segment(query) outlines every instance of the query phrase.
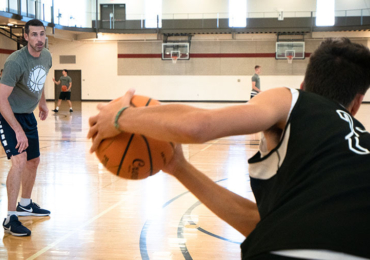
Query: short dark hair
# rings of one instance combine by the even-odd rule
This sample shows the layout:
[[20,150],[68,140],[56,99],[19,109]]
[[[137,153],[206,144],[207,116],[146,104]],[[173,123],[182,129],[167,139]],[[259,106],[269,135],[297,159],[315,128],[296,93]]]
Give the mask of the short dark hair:
[[369,88],[370,84],[370,50],[366,47],[357,43],[353,43],[347,38],[340,39],[328,39],[322,42],[316,51],[311,55],[309,63],[306,70],[303,87],[306,91],[315,93],[338,102],[343,106],[348,107],[358,93],[364,95]]
[[29,32],[29,26],[41,26],[45,28],[44,24],[39,20],[37,19],[33,19],[29,21],[25,24],[25,32],[28,36]]
[[256,65],[255,68],[255,70],[261,67],[262,66]]
[[68,70],[67,69],[63,69],[63,71],[65,71],[68,75]]

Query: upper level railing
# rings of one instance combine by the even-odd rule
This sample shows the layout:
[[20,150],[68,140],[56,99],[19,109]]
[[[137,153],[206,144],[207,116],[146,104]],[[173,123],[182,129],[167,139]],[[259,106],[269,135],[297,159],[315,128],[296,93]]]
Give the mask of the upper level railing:
[[[196,28],[207,29],[230,28],[228,21],[234,17],[229,17],[229,13],[166,13],[148,20],[144,14],[125,13],[122,17],[115,17],[112,15],[105,19],[100,19],[100,12],[98,15],[94,12],[89,12],[81,8],[60,8],[61,5],[53,5],[54,1],[60,4],[58,0],[0,0],[0,11],[32,18],[36,18],[52,24],[70,27],[87,28],[96,28],[97,24],[99,29],[135,29],[160,28],[185,28],[192,28],[196,25]],[[336,20],[341,26],[346,25],[355,26],[370,25],[370,8],[366,9],[344,10],[335,11]],[[249,21],[260,18],[273,19],[279,17],[279,12],[250,12],[246,13],[247,27],[252,25]],[[316,15],[316,11],[299,11],[295,12],[283,12],[284,19],[291,18],[309,18],[314,21]],[[98,24],[95,23],[98,16]],[[308,23],[315,26],[313,22]],[[79,0],[74,1],[79,3]]]

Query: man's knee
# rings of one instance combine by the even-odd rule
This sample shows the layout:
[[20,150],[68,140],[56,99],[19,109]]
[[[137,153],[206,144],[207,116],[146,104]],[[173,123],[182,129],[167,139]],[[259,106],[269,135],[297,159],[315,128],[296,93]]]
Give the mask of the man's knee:
[[30,169],[37,169],[38,166],[40,162],[40,157],[39,157],[32,159],[28,161],[27,162],[27,168]]

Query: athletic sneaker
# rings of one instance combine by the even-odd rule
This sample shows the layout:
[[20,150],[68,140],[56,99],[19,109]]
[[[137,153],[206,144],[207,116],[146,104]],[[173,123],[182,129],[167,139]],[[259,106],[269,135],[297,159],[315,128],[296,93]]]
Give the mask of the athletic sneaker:
[[39,205],[31,201],[31,203],[27,206],[23,206],[18,203],[18,205],[16,209],[18,217],[19,216],[46,216],[50,215],[50,211],[43,209],[41,209]]
[[56,109],[52,110],[52,111],[56,113],[60,112]]
[[73,108],[72,110],[71,108],[69,112],[73,112]]
[[15,215],[11,215],[8,224],[5,224],[6,220],[6,217],[4,220],[3,224],[4,232],[9,233],[14,236],[29,236],[31,235],[31,231],[29,229],[22,225],[23,224],[19,221],[17,216]]

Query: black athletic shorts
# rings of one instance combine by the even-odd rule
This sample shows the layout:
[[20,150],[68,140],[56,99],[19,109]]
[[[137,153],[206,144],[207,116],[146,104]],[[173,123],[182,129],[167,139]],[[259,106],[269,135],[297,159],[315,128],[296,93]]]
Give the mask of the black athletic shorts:
[[59,99],[64,100],[70,100],[71,94],[71,92],[61,92],[59,96]]
[[[36,119],[33,113],[28,114],[13,114],[21,126],[25,133],[28,139],[29,147],[24,151],[27,152],[27,160],[31,160],[39,157],[40,155],[39,143],[39,139]],[[17,141],[15,132],[13,130],[3,117],[0,113],[0,137],[2,145],[9,160],[13,155],[19,155],[18,149],[14,148],[17,146]]]

